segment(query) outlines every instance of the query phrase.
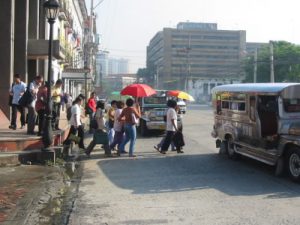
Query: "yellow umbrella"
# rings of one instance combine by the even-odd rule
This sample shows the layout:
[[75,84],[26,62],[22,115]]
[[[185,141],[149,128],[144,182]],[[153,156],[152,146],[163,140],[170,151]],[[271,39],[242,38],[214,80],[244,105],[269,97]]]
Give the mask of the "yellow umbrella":
[[190,101],[195,101],[195,99],[193,98],[194,97],[185,92],[177,90],[171,90],[173,91],[168,91],[168,95],[171,96],[172,96],[182,99]]

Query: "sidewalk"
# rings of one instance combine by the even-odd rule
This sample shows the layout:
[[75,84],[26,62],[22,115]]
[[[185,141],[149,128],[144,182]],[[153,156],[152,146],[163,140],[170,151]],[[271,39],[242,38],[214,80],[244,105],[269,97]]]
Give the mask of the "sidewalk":
[[[41,151],[43,147],[42,137],[35,135],[27,135],[27,125],[21,130],[18,125],[17,130],[12,130],[8,128],[10,124],[2,123],[0,126],[0,166],[12,165],[16,165],[20,163],[24,163],[22,158],[25,154],[29,154],[33,153],[33,157],[35,157],[34,155],[37,151]],[[69,129],[69,125],[64,111],[61,112],[59,127],[62,129],[59,131],[53,131],[54,139],[53,146],[61,146],[64,140],[68,134]],[[36,125],[35,131],[37,131],[37,127]]]

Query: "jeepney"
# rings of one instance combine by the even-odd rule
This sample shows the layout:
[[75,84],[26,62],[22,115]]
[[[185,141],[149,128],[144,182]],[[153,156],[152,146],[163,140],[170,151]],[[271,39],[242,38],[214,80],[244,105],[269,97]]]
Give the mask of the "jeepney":
[[[167,91],[163,90],[156,90],[157,94],[152,96],[148,97],[139,98],[139,104],[141,108],[141,117],[139,121],[139,125],[138,127],[141,135],[144,136],[148,135],[150,130],[155,131],[164,132],[166,128],[166,125],[164,117],[165,117],[168,108],[166,104],[167,104]],[[182,116],[178,115],[178,126],[180,127],[182,126],[181,117]]]
[[300,181],[300,83],[260,83],[258,84],[234,84],[218,86],[212,89],[213,104],[214,110],[214,123],[212,135],[216,140],[216,146],[220,149],[220,153],[226,153],[231,158],[237,158],[240,154],[276,167],[276,174],[281,174],[286,170],[293,181]]

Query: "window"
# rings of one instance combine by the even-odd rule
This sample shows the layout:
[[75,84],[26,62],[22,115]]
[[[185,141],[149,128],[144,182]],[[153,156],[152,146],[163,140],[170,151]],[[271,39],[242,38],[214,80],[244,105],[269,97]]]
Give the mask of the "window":
[[291,113],[296,112],[300,112],[300,99],[284,99],[283,102],[285,112]]
[[242,112],[246,110],[246,95],[241,93],[231,93],[225,92],[221,94],[221,108],[233,111],[237,111]]

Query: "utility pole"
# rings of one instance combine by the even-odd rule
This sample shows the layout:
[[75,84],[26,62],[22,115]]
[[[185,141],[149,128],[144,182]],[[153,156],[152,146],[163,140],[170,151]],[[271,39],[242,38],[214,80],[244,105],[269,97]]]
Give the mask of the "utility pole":
[[189,55],[191,48],[191,36],[189,33],[188,46],[186,49],[187,65],[187,71],[184,87],[184,91],[187,92],[188,80],[190,76],[190,53]]
[[269,42],[270,46],[270,82],[273,83],[275,82],[274,71],[274,59],[273,46],[273,42],[271,41]]
[[254,57],[254,83],[257,83],[257,62],[258,50],[256,47]]

